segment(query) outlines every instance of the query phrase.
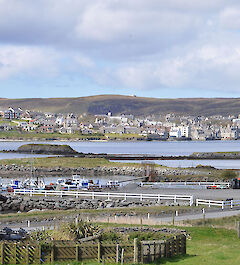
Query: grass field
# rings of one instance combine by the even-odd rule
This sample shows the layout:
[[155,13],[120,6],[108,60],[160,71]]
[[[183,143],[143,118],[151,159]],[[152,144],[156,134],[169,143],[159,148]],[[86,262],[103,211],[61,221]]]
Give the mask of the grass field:
[[[90,168],[103,166],[110,167],[121,167],[125,166],[140,167],[141,165],[142,164],[134,163],[133,163],[110,162],[109,160],[102,158],[89,158],[69,157],[46,157],[42,158],[35,158],[34,161],[34,167],[36,168],[43,167],[50,168],[54,167],[71,168],[83,167]],[[0,165],[13,164],[21,166],[21,165],[26,166],[30,166],[30,164],[31,158],[22,158],[20,159],[4,159],[0,160]]]
[[147,137],[143,136],[142,136],[138,134],[122,134],[108,133],[104,135],[109,139],[113,139],[128,140],[144,139]]
[[204,219],[198,220],[190,220],[183,222],[187,225],[191,225],[201,227],[209,227],[222,228],[231,229],[235,229],[237,220],[238,221],[240,221],[240,215],[235,215],[237,216],[225,217],[221,218],[217,218],[202,220]]
[[24,139],[28,140],[35,139],[40,140],[47,139],[51,139],[68,140],[72,140],[76,139],[81,140],[100,140],[105,139],[105,136],[98,134],[87,135],[83,135],[79,133],[70,134],[50,133],[44,133],[28,132],[24,132],[22,133],[18,131],[2,131],[4,132],[0,132],[0,139]]
[[170,264],[175,263],[181,265],[196,265],[200,264],[219,265],[234,265],[240,264],[240,256],[239,252],[240,246],[240,239],[237,238],[236,231],[223,229],[207,228],[187,228],[187,231],[190,232],[192,239],[187,242],[187,255],[182,258],[176,258],[170,261],[165,261],[161,264]]

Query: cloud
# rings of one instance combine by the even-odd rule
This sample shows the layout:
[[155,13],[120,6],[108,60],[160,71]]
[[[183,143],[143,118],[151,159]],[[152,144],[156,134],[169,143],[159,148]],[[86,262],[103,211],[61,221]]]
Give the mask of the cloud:
[[166,1],[152,0],[88,0],[40,0],[36,1],[28,0],[0,0],[0,79],[10,79],[21,74],[43,76],[60,76],[66,73],[70,76],[82,76],[99,86],[115,87],[128,89],[135,88],[143,90],[155,89],[160,91],[165,88],[182,89],[188,88],[239,91],[238,84],[240,80],[238,73],[240,69],[239,61],[239,54],[240,2],[235,0],[203,0],[199,1],[185,0],[170,0]]
[[49,50],[44,49],[44,50],[38,48],[22,46],[10,46],[6,47],[0,47],[0,79],[6,79],[10,77],[15,76],[19,74],[26,74],[34,76],[41,76],[43,75],[48,76],[52,76],[57,74],[57,66],[55,61],[57,57],[55,53]]

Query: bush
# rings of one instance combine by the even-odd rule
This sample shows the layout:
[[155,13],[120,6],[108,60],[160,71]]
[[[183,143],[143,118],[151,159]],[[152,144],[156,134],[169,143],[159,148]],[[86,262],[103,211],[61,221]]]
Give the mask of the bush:
[[97,235],[101,232],[100,227],[99,227],[87,222],[80,221],[77,225],[75,222],[71,223],[62,223],[60,227],[56,229],[52,230],[38,231],[31,232],[30,239],[35,241],[44,242],[54,240],[65,240],[76,241],[80,239],[88,237]]

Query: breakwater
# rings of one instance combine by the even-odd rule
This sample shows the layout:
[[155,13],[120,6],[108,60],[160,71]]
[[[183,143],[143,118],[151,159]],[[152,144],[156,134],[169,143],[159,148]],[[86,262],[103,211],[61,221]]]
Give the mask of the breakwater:
[[[33,210],[63,210],[78,209],[76,210],[85,209],[96,209],[123,208],[130,207],[128,208],[137,207],[142,207],[162,205],[168,206],[175,205],[170,201],[161,202],[153,201],[146,201],[148,200],[140,201],[128,201],[120,199],[108,201],[100,199],[89,199],[69,198],[63,197],[65,198],[56,198],[58,197],[50,198],[39,197],[37,198],[17,196],[8,196],[6,201],[0,201],[0,212],[4,213],[5,212],[16,212],[20,211],[23,212],[27,212]],[[185,202],[180,202],[182,206],[188,204]],[[179,205],[178,201],[177,205]]]
[[[52,176],[72,176],[73,174],[77,174],[83,176],[125,176],[140,177],[144,177],[146,173],[143,167],[137,167],[125,166],[113,167],[101,166],[89,168],[85,167],[68,168],[59,166],[50,168],[44,167],[34,168],[34,175],[37,176],[49,177]],[[155,167],[154,174],[157,180],[172,180],[171,177],[175,177],[188,176],[190,181],[194,177],[195,181],[210,180],[214,181],[217,173],[218,175],[221,170],[212,169],[180,168]],[[10,178],[24,176],[31,176],[32,174],[31,167],[27,166],[20,166],[13,164],[11,165],[0,165],[0,177],[8,177]]]

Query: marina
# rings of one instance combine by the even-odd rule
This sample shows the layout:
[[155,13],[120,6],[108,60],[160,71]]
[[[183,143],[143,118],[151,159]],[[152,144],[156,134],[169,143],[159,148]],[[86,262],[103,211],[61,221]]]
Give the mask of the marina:
[[[54,177],[43,179],[45,178],[28,178],[10,179],[6,179],[0,178],[0,185],[2,192],[13,192],[16,190],[24,189],[39,190],[45,190],[68,191],[74,191],[87,190],[91,191],[112,190],[116,190],[122,185],[120,181],[111,179],[106,179],[100,180],[95,178],[91,179],[84,178],[78,175],[73,175],[70,179],[69,177],[61,178]],[[124,182],[127,180],[123,181]]]

